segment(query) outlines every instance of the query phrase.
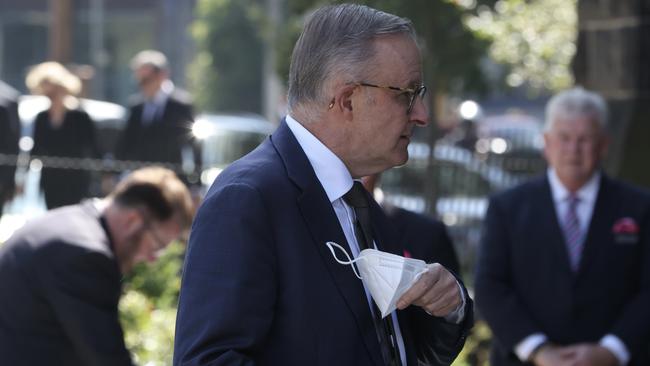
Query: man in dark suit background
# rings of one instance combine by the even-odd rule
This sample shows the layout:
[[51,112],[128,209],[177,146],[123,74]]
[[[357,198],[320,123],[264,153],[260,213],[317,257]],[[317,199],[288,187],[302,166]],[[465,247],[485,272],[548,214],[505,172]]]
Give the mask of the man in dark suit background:
[[126,126],[117,143],[115,155],[117,159],[134,161],[167,163],[172,164],[181,177],[189,183],[198,183],[196,174],[183,175],[181,171],[184,151],[192,154],[194,161],[194,171],[200,169],[201,160],[200,151],[196,141],[192,138],[191,129],[194,118],[193,109],[190,96],[186,91],[176,88],[169,78],[169,68],[166,56],[160,52],[152,50],[144,50],[135,55],[131,62],[131,67],[141,92],[131,107]]
[[460,267],[457,255],[444,223],[432,217],[401,208],[384,201],[380,186],[381,174],[363,177],[363,183],[366,189],[371,192],[384,211],[396,232],[400,244],[404,247],[406,256],[417,258],[432,258],[449,270],[460,276]]
[[495,334],[491,363],[496,366],[529,364],[544,365],[649,365],[648,346],[650,338],[650,196],[646,192],[608,177],[599,167],[607,147],[607,109],[602,97],[577,87],[559,94],[549,101],[546,112],[545,153],[549,167],[547,175],[492,197],[487,214],[475,281],[477,305]]
[[186,186],[169,170],[161,168],[146,168],[135,171],[125,178],[105,200],[88,200],[80,204],[58,208],[30,221],[6,242],[0,245],[0,358],[3,365],[29,366],[36,365],[71,366],[104,365],[132,365],[130,356],[125,346],[118,315],[118,303],[121,291],[121,275],[130,271],[137,262],[154,260],[158,252],[189,228],[193,212],[193,204]]
[[0,80],[0,180],[0,218],[2,215],[4,203],[12,198],[15,190],[15,175],[18,150],[18,141],[20,136],[21,128],[18,112],[18,101],[19,93],[14,89]]
[[364,245],[400,255],[404,253],[380,208],[356,179],[405,163],[408,157],[407,147],[414,128],[428,123],[428,110],[423,99],[426,90],[422,85],[422,66],[411,21],[359,5],[344,4],[320,8],[311,15],[294,49],[290,66],[289,97],[290,113],[275,132],[254,151],[227,168],[217,178],[200,207],[192,229],[185,262],[175,335],[174,365],[337,365],[344,366],[450,364],[462,347],[472,320],[472,303],[459,281],[441,265],[433,263],[397,302],[398,309],[381,319],[363,285],[350,268],[336,262],[326,244],[329,240],[339,244],[354,257]]

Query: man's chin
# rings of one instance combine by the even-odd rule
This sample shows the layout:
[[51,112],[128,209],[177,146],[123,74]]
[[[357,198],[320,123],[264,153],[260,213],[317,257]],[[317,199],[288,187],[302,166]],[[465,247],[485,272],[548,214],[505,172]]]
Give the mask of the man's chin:
[[405,165],[408,161],[409,157],[409,155],[407,151],[404,152],[404,153],[399,156],[397,156],[392,167],[397,167]]

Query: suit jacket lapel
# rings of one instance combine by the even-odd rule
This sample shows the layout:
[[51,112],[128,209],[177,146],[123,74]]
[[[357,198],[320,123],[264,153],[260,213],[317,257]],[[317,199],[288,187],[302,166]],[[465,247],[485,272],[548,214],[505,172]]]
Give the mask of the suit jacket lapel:
[[351,268],[337,263],[325,243],[329,241],[333,241],[345,248],[349,255],[351,252],[339,222],[328,198],[304,152],[284,120],[271,137],[273,145],[285,164],[288,176],[300,189],[301,193],[296,200],[312,238],[312,243],[316,248],[328,271],[331,278],[337,286],[349,309],[353,313],[370,356],[377,364],[382,365],[381,354],[365,292],[362,283],[354,274]]

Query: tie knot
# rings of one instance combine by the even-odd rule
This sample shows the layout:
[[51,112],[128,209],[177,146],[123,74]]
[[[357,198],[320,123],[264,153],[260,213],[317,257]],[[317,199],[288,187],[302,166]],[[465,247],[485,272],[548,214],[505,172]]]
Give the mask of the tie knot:
[[365,189],[361,183],[357,181],[354,181],[353,186],[343,197],[346,202],[351,206],[355,208],[360,207],[368,207],[368,200],[366,195],[367,193]]
[[576,206],[580,201],[580,199],[578,195],[572,193],[568,195],[566,199],[570,207],[571,206]]

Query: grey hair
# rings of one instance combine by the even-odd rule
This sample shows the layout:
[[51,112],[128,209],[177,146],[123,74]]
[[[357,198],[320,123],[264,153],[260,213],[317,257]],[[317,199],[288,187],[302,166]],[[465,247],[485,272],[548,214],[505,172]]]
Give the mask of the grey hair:
[[154,50],[144,50],[137,53],[132,59],[130,63],[131,70],[136,70],[143,66],[150,66],[159,71],[168,71],[169,68],[167,59],[165,55],[161,52]]
[[558,117],[567,117],[571,118],[578,117],[589,117],[594,119],[603,131],[607,130],[608,109],[605,101],[599,94],[588,91],[581,87],[576,87],[559,93],[552,97],[547,104],[546,109],[545,131],[549,131],[553,126]]
[[327,103],[322,91],[332,75],[336,75],[353,79],[361,77],[368,68],[367,61],[375,55],[374,44],[376,37],[384,35],[404,34],[416,39],[415,31],[410,20],[380,11],[366,6],[354,4],[342,4],[322,7],[316,10],[308,19],[292,53],[289,75],[288,106],[290,111],[299,104],[313,102]]

